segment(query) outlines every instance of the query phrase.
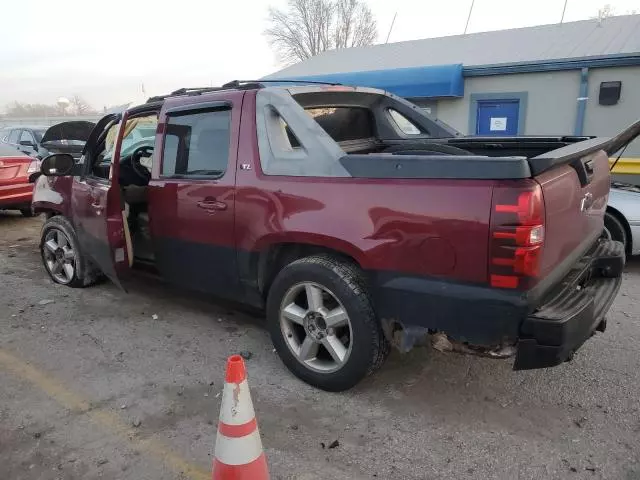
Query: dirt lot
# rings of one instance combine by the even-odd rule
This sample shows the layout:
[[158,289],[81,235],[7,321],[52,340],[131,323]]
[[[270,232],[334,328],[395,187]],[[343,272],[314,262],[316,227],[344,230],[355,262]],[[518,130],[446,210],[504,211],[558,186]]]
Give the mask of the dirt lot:
[[[631,262],[611,313],[608,331],[590,340],[571,363],[545,371],[511,372],[510,362],[443,354],[423,347],[403,356],[394,353],[380,372],[345,394],[319,392],[290,376],[272,349],[261,319],[224,305],[178,293],[151,279],[139,279],[127,295],[108,283],[81,291],[55,285],[45,276],[37,249],[40,221],[0,212],[0,479],[209,479],[225,357],[243,350],[253,354],[247,363],[258,420],[273,478],[310,479],[381,478],[416,479],[640,478],[640,360],[637,343],[640,339],[640,261]],[[335,449],[322,448],[336,440],[340,443]]]

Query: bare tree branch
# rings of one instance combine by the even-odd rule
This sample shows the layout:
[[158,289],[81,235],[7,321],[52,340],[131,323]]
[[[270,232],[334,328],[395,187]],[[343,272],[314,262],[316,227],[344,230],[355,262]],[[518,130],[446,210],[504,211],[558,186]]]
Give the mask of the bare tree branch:
[[376,22],[370,9],[360,0],[289,0],[286,11],[269,7],[268,16],[269,26],[264,33],[282,63],[288,64],[297,62],[331,49],[373,44],[377,36]]

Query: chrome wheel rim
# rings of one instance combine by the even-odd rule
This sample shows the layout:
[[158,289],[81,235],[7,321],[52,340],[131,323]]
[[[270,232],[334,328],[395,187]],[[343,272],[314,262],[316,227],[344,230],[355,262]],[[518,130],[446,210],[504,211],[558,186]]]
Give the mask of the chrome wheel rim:
[[291,287],[284,296],[280,309],[280,325],[282,334],[288,347],[298,361],[311,370],[322,373],[329,373],[337,371],[347,363],[352,349],[353,339],[351,323],[345,308],[333,293],[323,286],[309,282],[302,282]]
[[612,236],[608,228],[604,227],[601,236],[601,238],[609,240],[612,240]]
[[68,238],[61,230],[55,229],[51,229],[46,234],[42,246],[42,253],[45,265],[51,276],[58,282],[62,284],[67,284],[71,282],[74,276],[76,267],[76,252],[74,251]]

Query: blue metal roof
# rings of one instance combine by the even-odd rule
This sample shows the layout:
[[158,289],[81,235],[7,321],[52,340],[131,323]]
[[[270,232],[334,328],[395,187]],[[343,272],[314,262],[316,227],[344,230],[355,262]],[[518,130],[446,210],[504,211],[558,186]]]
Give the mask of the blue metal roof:
[[[322,81],[339,83],[344,85],[370,87],[385,90],[402,97],[409,98],[442,97],[462,97],[464,93],[463,68],[461,64],[415,67],[338,73],[318,74],[319,75],[282,77],[281,79],[305,81]],[[274,76],[269,79],[276,80],[280,77]]]

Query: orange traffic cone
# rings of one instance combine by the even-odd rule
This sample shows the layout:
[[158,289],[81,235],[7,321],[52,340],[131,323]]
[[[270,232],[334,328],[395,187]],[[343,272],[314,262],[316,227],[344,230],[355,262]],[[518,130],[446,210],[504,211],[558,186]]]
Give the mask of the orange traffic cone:
[[227,364],[225,384],[223,391],[215,449],[212,478],[216,480],[268,480],[269,476],[266,459],[262,446],[246,376],[245,364],[241,355],[234,355],[228,358]]

